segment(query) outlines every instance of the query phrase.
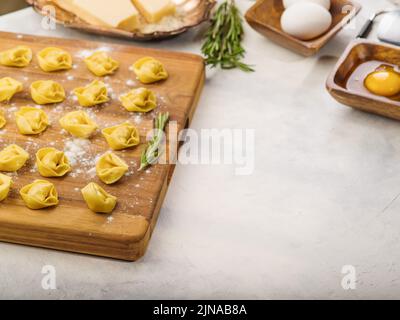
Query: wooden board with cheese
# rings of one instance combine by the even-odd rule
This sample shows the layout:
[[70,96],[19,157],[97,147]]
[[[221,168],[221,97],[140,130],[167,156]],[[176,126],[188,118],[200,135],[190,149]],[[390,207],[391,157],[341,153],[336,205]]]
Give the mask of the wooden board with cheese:
[[143,40],[168,38],[182,33],[197,25],[209,19],[211,11],[217,1],[213,0],[154,0],[150,1],[138,0],[116,0],[111,7],[108,0],[27,0],[34,8],[37,12],[43,15],[49,15],[49,5],[53,10],[51,14],[55,14],[55,20],[64,26],[88,32],[97,34]]

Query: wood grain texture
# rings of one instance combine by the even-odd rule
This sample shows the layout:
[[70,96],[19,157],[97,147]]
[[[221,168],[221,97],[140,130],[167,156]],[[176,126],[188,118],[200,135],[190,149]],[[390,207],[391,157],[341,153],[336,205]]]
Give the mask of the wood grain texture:
[[[158,164],[141,173],[137,171],[140,155],[145,145],[147,132],[152,129],[153,119],[159,111],[168,111],[180,130],[189,124],[192,117],[203,86],[204,78],[204,66],[203,59],[196,55],[126,46],[83,41],[1,33],[0,51],[19,45],[27,45],[36,53],[45,47],[54,46],[65,49],[73,56],[74,68],[64,72],[46,73],[39,68],[35,56],[29,67],[21,69],[0,66],[0,77],[10,76],[24,83],[24,91],[15,95],[11,102],[0,106],[6,113],[8,122],[5,128],[0,131],[0,148],[12,143],[16,143],[27,150],[31,157],[26,166],[13,176],[14,184],[9,196],[6,200],[0,203],[0,240],[11,242],[110,257],[132,261],[143,255],[158,216],[174,166]],[[55,184],[59,194],[60,204],[54,208],[34,211],[26,208],[19,195],[19,188],[41,177],[34,166],[34,155],[39,148],[51,145],[62,150],[73,138],[60,127],[58,120],[67,112],[79,109],[78,104],[72,97],[72,89],[87,84],[96,78],[85,66],[82,56],[99,49],[107,50],[112,57],[121,63],[120,69],[114,75],[101,79],[110,86],[111,101],[104,105],[83,109],[89,111],[99,125],[100,129],[126,121],[130,121],[138,128],[141,138],[141,144],[135,148],[115,152],[130,165],[130,173],[114,185],[106,186],[94,175],[93,169],[96,156],[108,151],[109,147],[99,131],[91,140],[89,144],[84,146],[84,156],[78,158],[72,172],[63,178],[45,178]],[[24,136],[18,133],[14,117],[15,109],[25,105],[35,105],[29,94],[29,83],[41,79],[52,79],[62,84],[67,93],[68,99],[60,104],[43,106],[43,110],[49,115],[51,126],[39,136]],[[167,81],[145,86],[155,91],[159,101],[158,108],[147,114],[129,113],[119,103],[118,96],[134,87],[142,86],[129,68],[134,61],[144,56],[152,56],[162,61],[170,75]],[[118,204],[112,215],[95,214],[88,209],[79,190],[91,181],[97,182],[109,192],[118,197]]]
[[245,16],[248,23],[257,31],[278,44],[295,52],[305,56],[310,56],[315,54],[338,32],[353,18],[357,15],[361,8],[361,5],[354,1],[342,0],[333,0],[330,11],[332,15],[333,21],[329,30],[321,36],[311,40],[307,41],[300,40],[284,32],[281,27],[280,20],[284,9],[282,0],[258,0],[247,12]]
[[341,57],[327,80],[326,85],[327,90],[336,100],[345,105],[368,112],[384,116],[393,119],[400,120],[400,101],[372,94],[366,90],[360,91],[349,90],[347,87],[347,81],[356,68],[365,62],[375,60],[400,66],[400,51],[399,47],[369,41],[360,39],[352,42],[347,48]]

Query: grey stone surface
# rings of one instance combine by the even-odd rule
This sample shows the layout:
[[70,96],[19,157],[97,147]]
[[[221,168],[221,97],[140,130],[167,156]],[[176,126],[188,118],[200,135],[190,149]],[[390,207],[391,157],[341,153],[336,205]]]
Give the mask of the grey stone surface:
[[[236,176],[233,165],[178,165],[147,253],[141,260],[132,263],[10,244],[0,243],[0,298],[70,299],[77,298],[122,298],[135,299],[158,298],[255,298],[259,299],[282,298],[394,298],[400,295],[400,127],[398,122],[345,108],[333,100],[325,90],[325,81],[343,50],[372,11],[386,6],[389,2],[373,0],[360,0],[364,6],[356,25],[341,32],[315,57],[305,58],[279,47],[246,26],[247,61],[255,65],[256,73],[248,74],[237,71],[209,71],[206,85],[191,127],[197,130],[204,128],[248,128],[256,130],[256,159],[254,175]],[[41,18],[29,9],[0,18],[0,29],[23,33],[122,42],[117,40],[101,38],[58,27],[55,31],[40,28]],[[167,42],[130,44],[198,53],[201,43],[197,29]],[[352,265],[357,269],[357,290],[344,291],[341,285],[343,265]],[[57,290],[43,290],[41,269],[44,265],[54,265],[57,273]],[[243,11],[250,6],[251,1],[238,1]]]

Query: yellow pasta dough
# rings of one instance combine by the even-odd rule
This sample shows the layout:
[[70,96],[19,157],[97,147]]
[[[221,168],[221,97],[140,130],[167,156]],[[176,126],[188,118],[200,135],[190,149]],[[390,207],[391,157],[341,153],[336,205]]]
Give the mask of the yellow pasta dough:
[[96,171],[98,176],[103,182],[107,184],[111,184],[116,182],[121,179],[121,178],[128,170],[128,166],[124,160],[123,160],[115,154],[111,152],[107,152],[100,157],[96,164]]
[[59,120],[61,126],[72,135],[77,137],[84,138],[88,138],[96,131],[98,127],[96,123],[90,118],[86,112],[82,111],[74,111],[68,113]]
[[0,151],[0,171],[13,172],[18,170],[23,167],[26,162],[29,158],[29,154],[23,149],[17,145],[13,144],[6,147]]
[[0,173],[0,201],[2,201],[8,196],[12,183],[12,179],[8,176]]
[[23,89],[23,84],[18,81],[12,78],[8,77],[5,77],[0,79],[0,102],[7,101],[8,101],[17,93],[22,91]]
[[7,122],[5,117],[4,112],[3,110],[0,110],[0,129],[1,129],[5,126]]
[[102,133],[111,148],[115,150],[120,150],[134,146],[140,144],[140,137],[137,129],[132,125],[128,123],[122,123],[122,124],[111,127],[106,128],[102,130]]
[[36,81],[32,83],[30,89],[32,98],[36,103],[41,105],[45,104],[58,103],[64,101],[66,96],[64,89],[60,84],[54,81],[50,80],[45,80],[43,81]]
[[120,63],[108,56],[106,52],[99,51],[94,53],[90,56],[84,60],[89,70],[95,75],[100,77],[114,73],[118,68]]
[[59,48],[52,47],[48,47],[40,51],[37,56],[39,65],[43,71],[48,72],[63,70],[71,69],[72,65],[72,59],[71,55],[67,52]]
[[156,108],[157,104],[157,100],[154,92],[146,88],[137,88],[133,89],[126,94],[121,96],[120,100],[123,106],[129,111],[144,112],[148,112]]
[[141,82],[146,84],[155,82],[166,79],[168,78],[168,74],[166,70],[161,62],[151,57],[145,57],[140,59],[133,64],[133,69],[137,77]]
[[47,177],[59,177],[63,176],[71,170],[71,168],[68,159],[63,152],[51,147],[42,148],[37,151],[36,156],[36,164],[39,172],[42,176]]
[[89,209],[95,212],[102,213],[111,213],[116,205],[117,199],[116,197],[108,193],[102,188],[98,184],[91,182],[81,190],[83,197],[86,202]]
[[5,66],[18,67],[24,67],[28,66],[32,59],[32,51],[29,47],[25,46],[18,46],[13,48],[0,52],[0,64]]
[[34,182],[21,188],[20,194],[25,203],[28,208],[33,209],[40,209],[48,207],[58,205],[58,194],[55,186],[51,183],[45,180],[35,180]]
[[16,117],[16,123],[19,130],[21,134],[30,135],[38,134],[44,131],[47,127],[49,123],[48,117],[46,113],[42,110],[38,108],[26,106],[20,108],[18,112],[15,113]]
[[88,85],[84,87],[77,88],[73,91],[76,95],[81,106],[88,107],[107,102],[109,99],[107,95],[107,89],[104,83],[95,79],[93,82]]

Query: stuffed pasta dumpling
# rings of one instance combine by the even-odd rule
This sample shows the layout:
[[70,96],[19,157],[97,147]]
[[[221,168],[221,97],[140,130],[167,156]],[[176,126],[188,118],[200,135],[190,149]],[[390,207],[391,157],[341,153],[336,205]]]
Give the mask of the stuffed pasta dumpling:
[[54,185],[48,181],[44,180],[35,180],[34,182],[21,188],[20,194],[25,203],[28,208],[33,209],[40,209],[48,207],[58,205],[58,194],[56,189]]
[[146,84],[155,82],[166,79],[168,78],[168,74],[166,70],[161,62],[151,57],[145,57],[140,59],[133,64],[133,69],[137,77],[141,82]]
[[17,46],[13,48],[0,52],[0,64],[5,66],[18,67],[24,67],[28,66],[32,59],[32,51],[29,47],[20,45],[22,46]]
[[2,201],[8,196],[12,183],[12,179],[8,176],[0,173],[0,201]]
[[96,123],[90,118],[86,112],[78,110],[80,111],[76,111],[70,112],[63,116],[59,121],[62,128],[69,132],[71,135],[82,138],[88,138],[96,131],[98,127]]
[[107,89],[104,83],[95,79],[93,82],[88,85],[84,87],[75,88],[74,92],[76,95],[81,106],[88,107],[107,102],[109,99],[107,95]]
[[121,178],[128,170],[128,166],[124,160],[123,160],[115,154],[111,152],[107,152],[100,157],[96,164],[96,170],[97,174],[101,181],[107,184],[111,184],[116,182],[121,179]]
[[111,213],[116,205],[117,199],[116,197],[108,193],[102,188],[98,184],[91,182],[81,190],[82,195],[90,210],[100,213]]
[[36,103],[41,105],[45,104],[58,103],[64,101],[66,96],[64,89],[60,84],[54,81],[50,80],[45,80],[43,81],[36,81],[32,83],[30,89],[32,98]]
[[53,47],[49,47],[40,51],[37,55],[38,60],[40,68],[44,71],[48,72],[71,69],[72,65],[72,58],[70,54],[64,50],[57,48]]
[[47,177],[59,177],[63,176],[71,170],[71,168],[68,159],[63,152],[51,147],[42,148],[37,151],[36,156],[36,164],[39,172],[42,176]]
[[12,78],[9,77],[5,77],[0,79],[0,102],[8,101],[17,93],[22,91],[23,89],[23,84],[18,81]]
[[138,145],[140,142],[140,137],[137,129],[132,125],[126,122],[115,126],[106,128],[102,130],[102,133],[111,148],[115,150],[120,150],[134,146]]
[[46,113],[42,110],[38,108],[26,106],[20,108],[18,112],[16,112],[16,123],[19,130],[21,134],[30,135],[38,134],[44,131],[47,127],[49,123],[48,117]]
[[5,117],[4,112],[3,110],[0,110],[0,129],[1,129],[5,126],[7,122]]
[[29,158],[29,154],[23,149],[17,145],[13,144],[6,147],[0,151],[0,171],[10,172],[14,172],[18,170],[23,167],[26,162]]
[[157,100],[154,92],[146,88],[137,88],[133,89],[126,94],[121,96],[120,100],[123,106],[129,111],[144,112],[148,112],[156,108],[157,104]]
[[118,62],[107,55],[107,53],[102,51],[99,51],[92,54],[92,55],[88,57],[84,60],[89,70],[95,75],[100,77],[114,73],[114,71],[118,69],[119,65],[119,62]]

